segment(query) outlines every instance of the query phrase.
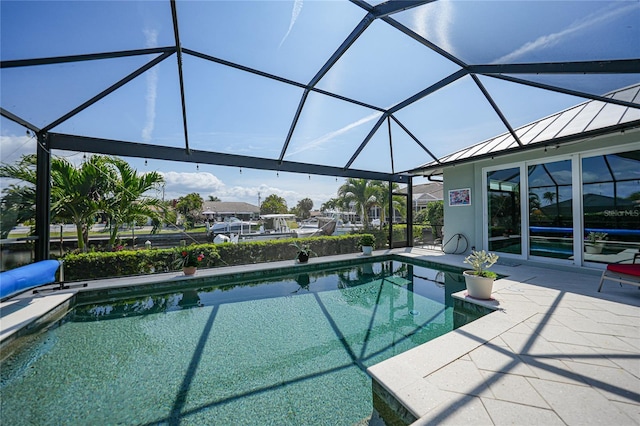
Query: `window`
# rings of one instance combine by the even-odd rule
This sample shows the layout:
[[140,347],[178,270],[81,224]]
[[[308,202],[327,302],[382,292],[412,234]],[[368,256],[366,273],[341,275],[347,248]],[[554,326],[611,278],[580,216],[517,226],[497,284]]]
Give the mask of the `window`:
[[565,259],[573,257],[573,209],[571,160],[560,161],[528,166],[528,171],[529,234],[529,255]]
[[488,227],[488,247],[490,251],[515,254],[522,254],[521,241],[520,186],[520,168],[510,168],[487,173]]
[[630,261],[633,257],[633,253],[640,249],[640,150],[621,153],[595,156],[582,159],[582,196],[584,235],[584,260],[588,262],[613,263],[623,261]]

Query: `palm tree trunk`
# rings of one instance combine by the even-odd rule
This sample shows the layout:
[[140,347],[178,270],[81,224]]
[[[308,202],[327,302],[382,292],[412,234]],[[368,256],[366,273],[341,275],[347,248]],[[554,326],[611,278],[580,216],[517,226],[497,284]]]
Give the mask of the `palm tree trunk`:
[[85,252],[84,235],[83,223],[80,221],[76,221],[75,223],[76,229],[76,233],[78,249],[82,252]]
[[108,248],[111,249],[114,247],[117,237],[119,224],[111,218],[110,223],[111,227],[109,240],[108,244]]

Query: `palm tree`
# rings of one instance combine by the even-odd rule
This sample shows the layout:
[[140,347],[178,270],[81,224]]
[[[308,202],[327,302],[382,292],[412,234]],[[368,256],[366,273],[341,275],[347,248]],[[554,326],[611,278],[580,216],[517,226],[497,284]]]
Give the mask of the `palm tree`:
[[353,202],[362,219],[365,228],[369,228],[368,210],[376,201],[376,195],[377,189],[372,183],[372,182],[366,179],[348,178],[344,184],[339,187],[338,192],[338,196],[344,199],[344,205],[347,205]]
[[549,205],[553,204],[555,199],[557,201],[555,205],[556,205],[556,216],[553,222],[559,225],[562,223],[562,220],[560,212],[560,196],[557,192],[554,192],[548,191],[543,194],[543,198],[548,201]]
[[327,201],[321,205],[320,209],[321,211],[334,210],[344,207],[343,206],[342,204],[344,200],[339,198],[332,198]]
[[77,168],[64,158],[53,158],[51,164],[51,177],[52,181],[51,194],[51,210],[53,219],[63,222],[75,224],[79,250],[85,251],[88,240],[88,233],[95,220],[95,216],[102,208],[102,202],[109,189],[111,171],[107,165],[109,160],[102,156],[92,156]]
[[545,199],[548,203],[550,205],[553,203],[556,197],[556,195],[554,192],[548,191],[543,194],[543,199]]
[[539,195],[533,192],[529,192],[529,203],[530,211],[532,211],[536,209],[540,209],[541,205],[540,199]]
[[[393,191],[397,190],[400,186],[396,183],[390,183],[379,181],[373,181],[372,184],[376,189],[375,196],[377,205],[381,208],[380,227],[382,227],[385,222],[386,216],[393,216],[393,214],[389,212],[389,198],[390,194],[389,185],[390,184]],[[406,216],[406,205],[405,198],[401,196],[394,196],[392,201],[394,210],[397,210],[402,216]]]
[[[149,208],[159,202],[155,200],[140,199],[142,193],[151,188],[153,183],[163,181],[156,171],[139,177],[122,159],[95,155],[77,167],[64,158],[52,157],[51,162],[51,219],[56,222],[70,223],[75,224],[79,250],[86,251],[89,230],[99,212],[103,211],[109,215],[116,233],[119,224],[125,223],[137,214],[153,217],[158,212]],[[0,165],[0,177],[16,179],[27,183],[23,186],[15,185],[7,189],[0,205],[2,209],[3,233],[6,224],[9,230],[17,223],[35,219],[35,209],[36,155],[26,155],[15,165]],[[8,223],[9,219],[16,222],[12,224]],[[115,240],[112,234],[110,242]]]
[[313,201],[309,198],[304,198],[298,202],[297,207],[299,214],[303,219],[306,219],[310,217],[310,211],[312,210],[313,206]]
[[109,188],[110,196],[103,201],[102,208],[109,218],[111,227],[109,246],[113,246],[117,238],[119,227],[124,224],[133,224],[138,217],[149,218],[158,223],[163,215],[166,205],[158,199],[144,196],[144,193],[163,183],[164,179],[160,174],[154,171],[144,174],[140,174],[125,161],[115,157],[108,157],[107,161],[111,169],[110,178],[113,179]]
[[3,195],[0,201],[0,238],[7,238],[12,228],[20,223],[28,222],[35,218],[35,188],[36,176],[35,165],[36,155],[25,155],[14,165],[10,165],[4,164],[0,165],[0,178],[14,179],[28,183],[28,185],[22,185],[14,183],[3,189]]

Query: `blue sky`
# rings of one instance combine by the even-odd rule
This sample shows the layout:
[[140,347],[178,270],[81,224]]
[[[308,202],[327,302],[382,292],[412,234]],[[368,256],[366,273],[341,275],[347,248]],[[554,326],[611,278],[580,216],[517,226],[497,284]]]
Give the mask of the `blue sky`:
[[[637,1],[470,2],[440,1],[393,15],[396,20],[469,63],[490,63],[639,58],[640,6]],[[307,84],[366,13],[348,1],[177,1],[182,47]],[[172,45],[174,39],[169,1],[0,1],[1,60],[114,51]],[[278,158],[303,90],[184,54],[183,61],[191,148],[269,158]],[[381,21],[374,22],[316,86],[382,108],[389,108],[457,70],[457,66]],[[52,131],[178,147],[184,146],[176,61],[174,55]],[[2,70],[0,100],[2,108],[43,127],[154,58],[150,56]],[[271,194],[281,195],[292,206],[307,196],[318,206],[335,195],[344,179],[250,170],[149,160],[130,160],[139,171],[156,170],[163,173],[167,181],[164,197],[172,198],[191,192],[217,196],[225,201],[245,201],[253,204]],[[469,76],[399,111],[395,116],[438,157],[505,132],[505,128]],[[308,98],[284,159],[343,167],[381,114],[377,111],[313,93]],[[579,103],[582,99],[482,77],[482,81],[515,128]],[[626,76],[526,76],[532,79],[601,94],[639,81],[638,75]],[[396,171],[408,169],[430,161],[428,156],[395,122],[391,127]],[[23,128],[2,117],[0,135],[2,162],[11,162],[36,147]],[[353,164],[359,168],[390,172],[388,128],[384,124]],[[81,162],[84,153],[53,153]]]

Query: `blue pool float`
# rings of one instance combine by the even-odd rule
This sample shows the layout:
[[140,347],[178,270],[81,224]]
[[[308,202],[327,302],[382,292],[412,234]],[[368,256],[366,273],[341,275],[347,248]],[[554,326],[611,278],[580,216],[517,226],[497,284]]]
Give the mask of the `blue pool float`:
[[60,265],[59,260],[44,260],[20,267],[4,272],[0,273],[0,299],[4,299],[26,290],[46,284],[55,282],[55,275]]

